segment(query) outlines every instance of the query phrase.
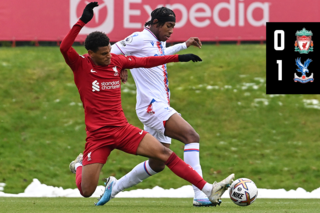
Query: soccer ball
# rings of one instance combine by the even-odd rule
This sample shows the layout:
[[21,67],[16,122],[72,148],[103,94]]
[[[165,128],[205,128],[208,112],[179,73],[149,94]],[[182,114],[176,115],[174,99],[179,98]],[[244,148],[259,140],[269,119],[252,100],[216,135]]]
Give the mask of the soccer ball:
[[258,195],[258,190],[254,182],[251,180],[247,178],[239,178],[232,183],[229,189],[229,194],[232,201],[236,204],[240,206],[247,206],[253,203],[257,197]]

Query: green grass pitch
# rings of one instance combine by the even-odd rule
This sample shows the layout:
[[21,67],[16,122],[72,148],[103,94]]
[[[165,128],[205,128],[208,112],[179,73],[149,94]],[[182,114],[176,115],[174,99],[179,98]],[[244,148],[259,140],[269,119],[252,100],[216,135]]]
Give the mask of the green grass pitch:
[[[200,50],[192,47],[180,53],[197,53],[204,61],[200,63],[180,63],[168,64],[168,71],[171,94],[171,104],[195,129],[199,134],[201,139],[200,157],[204,179],[210,182],[219,181],[234,171],[236,178],[245,177],[252,179],[259,188],[277,189],[282,188],[289,190],[301,187],[309,191],[320,188],[320,167],[319,110],[306,105],[304,99],[320,99],[318,95],[300,95],[270,96],[266,95],[265,77],[266,73],[266,45],[206,45]],[[0,72],[2,80],[0,86],[0,181],[7,184],[3,191],[7,193],[22,193],[35,177],[47,185],[68,188],[76,188],[74,176],[68,169],[69,163],[84,149],[85,139],[84,116],[78,93],[73,81],[73,74],[65,63],[58,47],[27,47],[7,48],[1,47],[0,52]],[[0,212],[46,212],[193,212],[319,212],[319,200],[280,200],[259,199],[250,207],[238,207],[226,199],[221,207],[214,208],[192,208],[190,199],[115,199],[107,206],[99,208],[92,206],[95,199],[49,198],[0,198]],[[119,178],[128,172],[137,164],[147,158],[132,156],[115,150],[110,156],[100,175],[101,179],[112,175]],[[175,176],[168,168],[154,177],[149,178],[132,189],[143,188],[151,188],[157,185],[164,188],[177,188],[189,183]],[[129,123],[143,128],[135,113],[135,88],[133,80],[130,75],[128,84],[122,85],[122,105]],[[183,158],[183,144],[174,140],[171,149]],[[86,52],[83,46],[77,46],[76,50],[82,55]]]
[[251,206],[241,207],[234,204],[228,199],[222,199],[223,203],[217,207],[192,207],[192,199],[182,199],[144,198],[116,198],[110,201],[107,205],[96,207],[93,203],[97,200],[92,198],[87,199],[83,198],[0,198],[0,206],[1,212],[12,213],[55,213],[59,212],[68,213],[88,213],[92,212],[97,213],[102,212],[123,213],[128,212],[151,213],[166,213],[170,212],[175,213],[198,213],[203,212],[226,213],[243,213],[241,212],[250,213],[319,213],[320,204],[319,200],[315,199],[257,199]]

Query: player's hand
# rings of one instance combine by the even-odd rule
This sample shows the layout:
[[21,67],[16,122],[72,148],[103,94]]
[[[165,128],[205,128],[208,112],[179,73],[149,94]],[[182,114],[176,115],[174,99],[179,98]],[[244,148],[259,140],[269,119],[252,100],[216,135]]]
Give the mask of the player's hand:
[[178,58],[180,62],[187,62],[192,60],[194,62],[202,61],[202,60],[199,56],[192,54],[185,54],[183,55],[178,55]]
[[122,83],[124,83],[124,85],[127,81],[128,77],[128,71],[125,69],[123,69],[122,71],[121,69],[120,76]]
[[88,23],[93,17],[94,13],[93,12],[93,8],[98,6],[98,3],[96,2],[90,2],[85,8],[81,17],[80,20],[84,22],[84,23]]
[[199,38],[197,37],[192,37],[190,38],[186,41],[187,48],[188,47],[192,45],[198,47],[200,50],[202,46],[202,44]]
[[122,83],[125,83],[123,84],[127,83],[128,79],[128,70],[124,69],[122,71],[121,69],[120,76]]

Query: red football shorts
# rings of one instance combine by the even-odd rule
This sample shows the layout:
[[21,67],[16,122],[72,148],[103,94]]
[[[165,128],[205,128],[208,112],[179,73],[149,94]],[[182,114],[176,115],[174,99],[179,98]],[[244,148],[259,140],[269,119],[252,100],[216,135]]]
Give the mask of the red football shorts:
[[87,132],[87,136],[86,141],[85,150],[83,154],[83,163],[82,161],[83,166],[90,164],[97,163],[105,164],[110,153],[114,149],[118,149],[130,154],[136,154],[137,149],[140,143],[144,137],[147,133],[147,132],[136,127],[128,123],[126,126],[114,127],[104,127],[95,131],[91,132]]

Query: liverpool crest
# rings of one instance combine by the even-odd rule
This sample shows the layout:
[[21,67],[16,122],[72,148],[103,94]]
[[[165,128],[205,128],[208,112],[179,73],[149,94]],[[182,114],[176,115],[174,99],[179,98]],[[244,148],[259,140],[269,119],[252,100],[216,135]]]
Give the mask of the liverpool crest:
[[297,31],[295,35],[296,35],[297,39],[295,42],[295,51],[300,53],[301,54],[308,54],[309,52],[313,52],[313,41],[311,40],[311,36],[313,35],[311,31],[307,31],[304,27],[301,31]]
[[309,73],[308,67],[309,65],[312,61],[311,59],[307,59],[304,63],[303,65],[301,62],[301,58],[298,58],[294,61],[296,61],[296,65],[297,65],[299,69],[296,70],[301,73],[302,73],[302,76],[300,78],[295,72],[294,77],[294,82],[298,82],[303,83],[312,82],[314,81],[313,74],[312,72],[311,75],[307,77],[306,74],[307,73]]

